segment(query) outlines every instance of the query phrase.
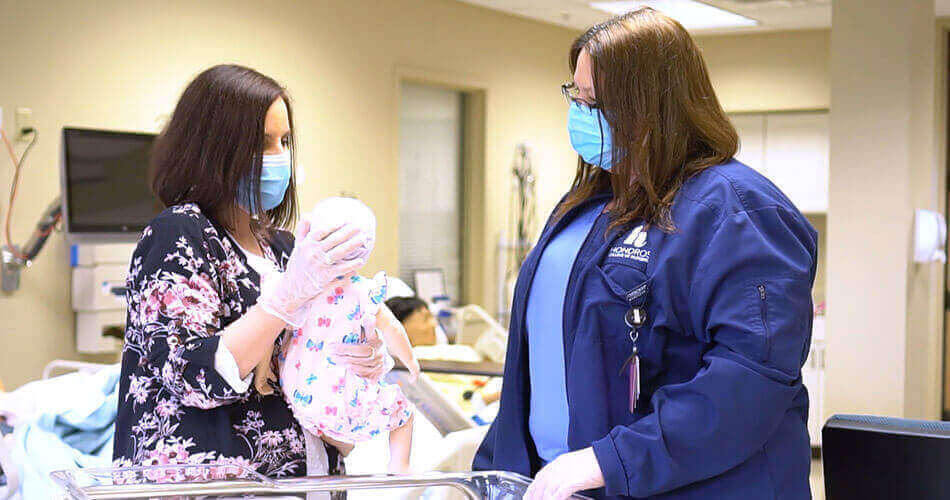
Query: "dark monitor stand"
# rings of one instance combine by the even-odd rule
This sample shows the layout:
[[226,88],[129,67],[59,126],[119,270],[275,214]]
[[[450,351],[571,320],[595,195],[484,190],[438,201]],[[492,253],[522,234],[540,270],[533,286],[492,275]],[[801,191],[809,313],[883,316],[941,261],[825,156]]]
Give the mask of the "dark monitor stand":
[[919,499],[950,499],[950,422],[939,422],[856,415],[834,415],[825,425],[822,432],[822,449],[826,500]]

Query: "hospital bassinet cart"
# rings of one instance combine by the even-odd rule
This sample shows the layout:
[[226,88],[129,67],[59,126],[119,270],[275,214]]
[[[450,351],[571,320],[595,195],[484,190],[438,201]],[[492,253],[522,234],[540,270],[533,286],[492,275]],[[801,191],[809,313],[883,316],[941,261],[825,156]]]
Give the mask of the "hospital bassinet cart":
[[[241,466],[227,466],[227,474],[235,479],[200,479],[208,476],[211,465],[186,465],[182,466],[144,466],[124,468],[87,469],[52,472],[51,476],[65,491],[65,498],[80,500],[151,498],[175,497],[180,499],[249,498],[275,497],[290,498],[306,498],[309,493],[328,493],[361,490],[385,490],[413,488],[444,487],[453,488],[465,498],[472,500],[490,499],[497,500],[521,499],[531,480],[520,475],[502,472],[432,473],[399,476],[389,475],[355,476],[319,476],[273,479]],[[587,497],[575,495],[579,500]]]

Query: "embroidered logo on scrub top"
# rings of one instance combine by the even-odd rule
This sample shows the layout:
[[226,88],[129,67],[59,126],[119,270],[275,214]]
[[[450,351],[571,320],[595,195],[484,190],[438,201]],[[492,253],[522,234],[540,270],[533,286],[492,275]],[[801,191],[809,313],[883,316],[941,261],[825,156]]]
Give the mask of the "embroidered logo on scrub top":
[[640,225],[631,231],[631,233],[625,238],[621,244],[611,248],[609,253],[608,258],[614,258],[634,260],[645,263],[649,262],[651,251],[643,248],[647,243],[648,226]]

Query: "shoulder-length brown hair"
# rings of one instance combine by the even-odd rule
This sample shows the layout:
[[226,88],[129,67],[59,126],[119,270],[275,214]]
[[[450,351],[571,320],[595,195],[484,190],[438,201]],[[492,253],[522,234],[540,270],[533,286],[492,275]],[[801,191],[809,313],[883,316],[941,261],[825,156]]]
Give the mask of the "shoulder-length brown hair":
[[282,203],[275,208],[266,212],[261,209],[260,183],[264,145],[265,117],[270,106],[279,98],[286,102],[291,132],[288,143],[293,173],[295,162],[292,110],[286,90],[274,80],[252,69],[236,65],[218,65],[203,71],[184,90],[166,127],[156,140],[151,154],[150,179],[153,192],[167,206],[188,203],[196,203],[204,213],[215,218],[229,230],[233,229],[230,217],[239,195],[254,201],[255,231],[264,231],[274,227],[289,228],[297,216],[297,199],[293,174]]
[[722,109],[713,89],[700,50],[686,30],[676,21],[650,8],[642,8],[592,27],[575,41],[570,50],[569,61],[572,74],[582,50],[587,50],[592,62],[592,77],[596,101],[611,129],[613,140],[612,158],[618,159],[609,173],[580,159],[571,191],[556,213],[559,217],[597,192],[612,189],[613,202],[610,206],[611,228],[626,226],[640,219],[669,231],[674,229],[670,208],[679,189],[687,179],[706,168],[726,162],[738,151],[738,135]]

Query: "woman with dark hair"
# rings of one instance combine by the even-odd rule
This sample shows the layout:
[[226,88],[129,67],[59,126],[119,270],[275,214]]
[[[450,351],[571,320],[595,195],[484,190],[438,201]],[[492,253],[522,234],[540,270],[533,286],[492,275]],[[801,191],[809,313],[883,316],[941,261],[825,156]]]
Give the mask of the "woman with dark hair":
[[593,27],[577,39],[569,52],[574,81],[561,87],[569,104],[568,131],[580,162],[573,186],[558,205],[520,273],[514,297],[500,411],[475,458],[474,468],[507,470],[535,477],[526,499],[565,498],[582,489],[599,498],[809,498],[810,449],[806,425],[808,397],[799,372],[809,347],[812,316],[811,290],[817,262],[817,233],[791,202],[767,179],[732,158],[738,149],[737,134],[719,104],[698,47],[680,24],[652,9],[640,9]]
[[[114,466],[197,464],[221,464],[204,470],[211,477],[234,476],[247,468],[271,477],[338,472],[342,464],[335,449],[325,449],[323,443],[306,441],[277,385],[272,395],[260,395],[250,383],[252,371],[274,344],[280,344],[285,327],[301,325],[304,304],[335,278],[360,267],[364,262],[341,260],[364,243],[365,235],[350,227],[322,227],[317,221],[299,226],[295,238],[285,231],[296,219],[293,125],[289,96],[276,81],[251,69],[233,65],[219,65],[202,72],[185,89],[164,132],[157,139],[152,156],[152,189],[168,208],[146,227],[133,255],[127,285],[128,312],[114,450]],[[362,344],[327,346],[328,352],[363,377],[380,378],[392,360],[380,353],[378,336]],[[155,471],[153,480],[183,480],[182,469],[167,476]]]

